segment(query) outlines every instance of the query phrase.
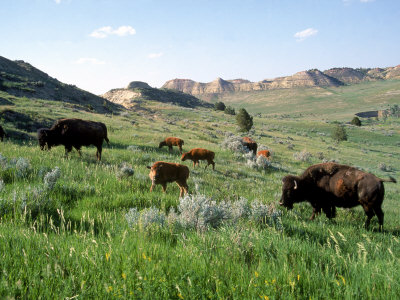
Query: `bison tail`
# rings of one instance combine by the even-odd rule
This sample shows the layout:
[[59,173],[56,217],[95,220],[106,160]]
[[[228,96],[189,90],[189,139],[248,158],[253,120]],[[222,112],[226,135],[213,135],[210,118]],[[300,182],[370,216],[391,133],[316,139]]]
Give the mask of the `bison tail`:
[[396,179],[391,176],[389,176],[389,179],[381,179],[380,177],[380,181],[383,182],[388,182],[397,183]]
[[106,135],[105,140],[109,146],[109,140],[107,136]]

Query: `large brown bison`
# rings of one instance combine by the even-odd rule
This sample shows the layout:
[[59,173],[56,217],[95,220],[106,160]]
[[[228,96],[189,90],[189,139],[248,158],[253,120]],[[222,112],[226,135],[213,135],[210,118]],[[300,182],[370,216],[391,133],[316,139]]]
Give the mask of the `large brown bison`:
[[193,161],[193,166],[194,168],[197,163],[197,165],[199,164],[199,160],[207,160],[208,164],[206,165],[205,169],[211,164],[213,168],[214,171],[215,167],[215,164],[213,160],[215,156],[215,152],[206,149],[200,148],[195,148],[190,150],[190,151],[183,154],[182,155],[181,160],[184,161],[188,159]]
[[182,197],[184,193],[188,193],[188,189],[187,180],[189,176],[189,169],[187,166],[175,163],[171,163],[160,161],[154,163],[151,167],[147,166],[150,171],[149,176],[152,182],[150,189],[151,193],[156,184],[161,184],[162,186],[163,192],[166,192],[166,187],[167,183],[172,182],[176,182],[180,189],[180,197]]
[[256,142],[252,139],[248,137],[243,137],[242,140],[244,147],[246,147],[256,155],[257,151],[257,147],[258,147]]
[[396,182],[395,178],[385,179],[381,179],[370,173],[367,173],[350,166],[330,162],[310,166],[301,176],[296,176],[290,175],[283,178],[282,195],[280,204],[289,209],[293,208],[293,204],[299,202],[308,201],[313,208],[313,213],[310,219],[314,219],[315,215],[321,212],[321,208],[329,219],[336,216],[336,207],[350,208],[358,205],[362,206],[367,216],[365,227],[368,228],[372,217],[377,215],[379,223],[379,230],[383,229],[384,214],[381,207],[384,197],[384,187],[383,182]]
[[180,153],[182,153],[182,145],[184,144],[184,140],[181,139],[176,137],[168,137],[159,143],[159,148],[161,148],[164,146],[168,146],[170,152],[171,151],[173,146],[178,146]]
[[109,140],[107,136],[107,129],[105,123],[78,119],[60,119],[54,123],[54,124],[50,129],[46,128],[42,128],[37,131],[38,139],[41,150],[50,149],[54,146],[63,145],[65,146],[65,153],[66,155],[71,151],[73,146],[77,151],[81,157],[81,147],[84,146],[94,145],[97,149],[96,156],[99,161],[101,160],[102,146],[104,140],[109,144]]
[[2,126],[0,124],[0,139],[2,142],[5,136],[5,132]]

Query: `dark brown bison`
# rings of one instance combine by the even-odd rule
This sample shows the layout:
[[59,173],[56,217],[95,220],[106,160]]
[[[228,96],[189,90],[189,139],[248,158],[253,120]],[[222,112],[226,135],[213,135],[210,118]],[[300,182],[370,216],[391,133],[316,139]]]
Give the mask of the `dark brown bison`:
[[207,160],[208,164],[206,165],[205,169],[211,164],[213,168],[214,171],[215,167],[215,164],[213,160],[215,156],[215,153],[209,150],[201,148],[195,148],[183,154],[182,155],[181,160],[184,161],[188,159],[193,161],[193,167],[195,167],[196,163],[199,164],[199,160]]
[[173,146],[178,146],[180,153],[182,153],[182,145],[184,144],[184,140],[181,139],[176,137],[167,137],[166,139],[159,143],[159,148],[161,148],[164,146],[168,146],[170,152],[171,151]]
[[99,161],[101,160],[102,146],[104,139],[108,144],[109,142],[107,135],[107,129],[104,123],[78,119],[59,119],[50,129],[46,128],[42,128],[37,131],[38,139],[41,150],[50,149],[54,146],[63,145],[65,146],[65,153],[66,155],[71,151],[73,146],[77,151],[81,157],[81,147],[84,146],[94,145],[97,149],[96,156]]
[[188,189],[187,180],[189,176],[189,169],[187,166],[175,163],[171,163],[160,161],[154,163],[151,167],[147,166],[150,171],[149,176],[152,182],[150,189],[151,193],[156,184],[161,184],[162,186],[163,192],[166,192],[166,187],[167,183],[172,182],[176,182],[180,189],[180,197],[182,197],[184,193],[188,193]]
[[269,161],[270,159],[271,154],[269,150],[261,150],[257,152],[257,157],[259,156],[263,156],[267,158]]
[[244,146],[246,147],[256,155],[257,151],[257,143],[252,139],[248,137],[243,137],[242,140]]
[[301,176],[296,176],[290,175],[283,178],[282,195],[280,204],[289,209],[293,208],[293,204],[299,202],[308,201],[314,209],[310,220],[314,219],[315,215],[321,212],[321,208],[329,219],[335,217],[336,211],[336,207],[350,208],[361,204],[367,216],[365,227],[368,228],[372,217],[376,214],[380,225],[379,230],[383,229],[384,214],[381,207],[384,197],[384,187],[383,182],[397,182],[393,177],[387,180],[379,178],[370,173],[367,173],[350,166],[330,162],[310,166]]
[[0,124],[0,139],[2,142],[5,136],[5,132],[2,126]]

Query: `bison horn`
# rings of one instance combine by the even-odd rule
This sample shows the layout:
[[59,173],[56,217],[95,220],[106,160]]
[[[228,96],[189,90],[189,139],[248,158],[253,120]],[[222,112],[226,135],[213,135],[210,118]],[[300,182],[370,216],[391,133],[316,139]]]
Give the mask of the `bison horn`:
[[296,190],[298,187],[296,180],[294,180],[294,189]]

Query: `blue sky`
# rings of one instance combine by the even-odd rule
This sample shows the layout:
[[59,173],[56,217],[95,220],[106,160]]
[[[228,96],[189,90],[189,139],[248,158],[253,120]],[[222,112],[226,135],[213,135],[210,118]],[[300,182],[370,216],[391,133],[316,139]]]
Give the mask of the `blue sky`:
[[299,71],[315,68],[325,70],[334,67],[386,67],[400,64],[400,0],[211,0],[0,0],[0,55],[13,60],[20,59],[28,62],[57,79],[97,94],[103,93],[113,88],[120,88],[135,80],[144,81],[155,87],[159,87],[168,80],[176,78],[189,78],[197,81],[208,82],[220,77],[227,79],[243,78],[255,81],[294,74]]

